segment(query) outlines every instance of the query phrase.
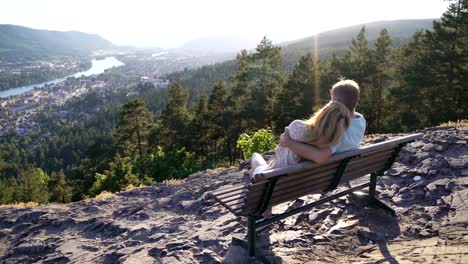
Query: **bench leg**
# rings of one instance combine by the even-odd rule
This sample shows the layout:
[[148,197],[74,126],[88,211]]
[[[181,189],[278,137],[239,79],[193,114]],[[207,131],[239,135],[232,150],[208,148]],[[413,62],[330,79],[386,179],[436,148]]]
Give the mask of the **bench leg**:
[[384,203],[375,197],[371,196],[368,194],[361,192],[354,192],[351,194],[354,198],[354,199],[358,200],[361,202],[366,203],[366,205],[377,209],[382,209],[394,216],[396,215],[395,211]]
[[254,256],[256,255],[256,249],[255,245],[256,239],[256,234],[255,219],[251,217],[248,217],[248,232],[247,236],[248,242],[248,248],[249,256],[253,257]]
[[255,219],[250,217],[248,217],[248,224],[247,229],[248,227],[247,234],[247,241],[239,239],[234,237],[232,238],[232,242],[234,245],[238,245],[242,247],[248,251],[250,257],[254,257],[256,254],[256,234]]
[[235,245],[241,246],[243,248],[248,251],[249,257],[253,257],[262,263],[266,264],[270,264],[271,262],[264,256],[258,256],[256,250],[256,222],[255,218],[251,217],[248,217],[248,222],[247,241],[243,240],[233,237],[232,240],[232,244]]
[[382,209],[389,213],[393,216],[397,215],[396,214],[394,210],[390,207],[378,199],[374,197],[370,197],[370,201],[369,202],[371,206],[377,208]]
[[369,195],[370,198],[374,198],[375,196],[377,180],[377,174],[373,173],[372,173],[370,177]]
[[377,178],[378,175],[373,173],[370,177],[370,181],[369,192],[368,194],[357,192],[352,193],[353,196],[359,200],[367,202],[369,206],[380,209],[382,209],[394,216],[396,215],[395,211],[384,203],[375,197],[376,190]]

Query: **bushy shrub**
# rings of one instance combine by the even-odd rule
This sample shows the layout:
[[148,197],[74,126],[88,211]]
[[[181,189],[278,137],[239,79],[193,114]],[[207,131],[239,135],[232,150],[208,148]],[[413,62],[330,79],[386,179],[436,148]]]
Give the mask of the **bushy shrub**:
[[126,157],[122,158],[118,155],[114,158],[114,161],[110,163],[110,169],[103,172],[105,173],[96,173],[96,180],[93,185],[90,191],[91,195],[96,195],[104,191],[116,192],[121,190],[127,186],[131,184],[135,186],[140,186],[140,180],[132,171],[132,162],[130,157]]
[[170,150],[164,150],[162,147],[158,146],[157,150],[144,160],[139,161],[136,165],[135,170],[140,176],[140,177],[145,176],[157,182],[160,182],[167,179],[182,179],[193,173],[202,169],[197,163],[195,154],[186,150],[185,148]]
[[239,139],[237,141],[237,147],[241,149],[245,159],[250,159],[254,152],[263,153],[267,151],[271,150],[276,147],[276,142],[272,133],[271,130],[264,129],[260,129],[251,136],[245,133],[240,135]]

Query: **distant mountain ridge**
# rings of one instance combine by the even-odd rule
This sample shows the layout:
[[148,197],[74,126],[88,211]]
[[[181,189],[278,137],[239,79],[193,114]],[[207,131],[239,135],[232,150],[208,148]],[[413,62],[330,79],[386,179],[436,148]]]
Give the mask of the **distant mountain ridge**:
[[205,54],[222,53],[233,53],[237,52],[242,49],[253,49],[256,45],[256,41],[251,39],[245,38],[241,36],[214,36],[208,37],[198,38],[190,41],[175,49],[176,51],[183,52],[189,52]]
[[393,46],[397,47],[406,43],[416,31],[432,29],[433,21],[438,19],[407,19],[401,20],[380,21],[360,24],[319,33],[315,35],[301,39],[276,44],[282,47],[282,51],[286,58],[289,56],[294,56],[293,60],[297,61],[300,57],[308,52],[314,52],[315,46],[315,38],[318,37],[318,45],[319,53],[321,58],[328,56],[330,52],[334,51],[339,55],[350,46],[353,38],[354,39],[364,25],[366,38],[369,42],[371,46],[376,39],[377,39],[381,30],[386,29],[388,30],[393,42]]
[[56,56],[71,55],[78,55],[95,50],[113,48],[114,46],[111,42],[97,35],[74,31],[58,31],[35,29],[21,26],[5,24],[0,24],[0,61],[15,61],[32,60]]
[[[365,35],[371,47],[382,29],[388,29],[394,47],[398,47],[408,42],[416,31],[421,30],[428,30],[432,29],[433,21],[439,19],[407,19],[405,20],[382,21],[360,24],[323,32],[317,34],[319,46],[318,51],[320,59],[327,59],[334,51],[338,56],[343,55],[344,51],[350,47],[352,39],[356,37],[363,25],[366,29]],[[204,67],[190,69],[184,72],[178,72],[166,75],[171,81],[182,76],[184,86],[189,87],[194,90],[201,91],[203,87],[212,87],[216,80],[229,80],[229,76],[237,69],[236,65],[235,56],[232,56],[233,59],[212,65],[202,66]],[[315,43],[315,35],[306,38],[274,44],[280,46],[283,62],[280,70],[290,71],[299,60],[303,56],[308,52],[314,53]]]

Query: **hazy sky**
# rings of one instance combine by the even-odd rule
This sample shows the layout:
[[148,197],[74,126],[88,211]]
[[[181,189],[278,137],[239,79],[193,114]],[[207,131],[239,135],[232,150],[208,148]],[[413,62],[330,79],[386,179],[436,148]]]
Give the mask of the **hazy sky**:
[[323,1],[307,0],[302,1],[296,0],[281,1],[267,0],[169,0],[163,1],[155,0],[0,0],[0,24],[14,24],[43,29],[60,30],[75,30],[98,34],[119,45],[154,46],[166,48],[176,47],[192,39],[222,35],[236,36],[257,41],[265,34],[276,43],[306,37],[327,30],[361,23],[385,20],[427,18],[439,18],[449,4],[442,0],[334,0]]

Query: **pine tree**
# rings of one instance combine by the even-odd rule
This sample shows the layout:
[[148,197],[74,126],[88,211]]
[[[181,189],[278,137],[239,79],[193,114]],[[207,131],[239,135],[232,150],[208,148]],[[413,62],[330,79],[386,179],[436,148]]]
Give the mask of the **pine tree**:
[[434,116],[434,122],[441,122],[445,120],[454,120],[468,118],[468,92],[465,85],[468,81],[468,0],[452,0],[447,10],[442,16],[440,21],[433,21],[433,31],[426,31],[430,55],[433,61],[434,77],[435,84],[439,85],[439,90],[445,91],[438,96],[446,98],[441,103],[439,113]]
[[282,133],[284,129],[292,120],[299,119],[303,119],[309,117],[313,112],[315,108],[319,107],[320,98],[319,87],[315,87],[315,83],[313,63],[312,55],[308,53],[300,59],[299,63],[295,65],[293,70],[286,84],[281,89],[275,103],[274,116],[275,120],[274,129],[277,134]]
[[47,203],[49,198],[48,191],[48,186],[49,176],[41,169],[28,164],[23,168],[19,170],[15,185],[15,192],[14,196],[16,201],[21,202],[35,202],[43,204]]
[[281,59],[280,48],[273,45],[271,41],[264,37],[257,47],[255,53],[249,53],[242,51],[237,58],[238,70],[233,78],[233,96],[240,96],[242,99],[237,99],[239,110],[242,119],[247,121],[246,126],[250,128],[262,128],[266,126],[272,126],[272,116],[274,103],[277,93],[284,83],[284,74],[278,69],[281,65]]
[[158,124],[157,131],[154,136],[158,137],[157,141],[158,145],[165,147],[165,149],[169,147],[175,149],[188,145],[189,140],[186,134],[187,129],[190,122],[190,116],[187,107],[188,94],[182,85],[180,80],[178,80],[169,86],[168,102],[161,114]]
[[67,182],[63,170],[58,171],[60,172],[52,172],[50,178],[49,185],[49,189],[50,197],[49,201],[54,202],[67,203],[71,201],[72,192],[72,188],[71,187]]
[[344,76],[354,80],[359,84],[361,92],[360,95],[360,99],[357,109],[363,113],[367,121],[368,127],[374,127],[374,123],[376,114],[373,110],[373,103],[375,103],[372,96],[375,92],[371,79],[375,72],[375,65],[373,61],[372,53],[365,35],[365,27],[363,26],[357,36],[358,37],[352,39],[352,44],[344,58],[349,68],[349,73]]
[[110,163],[110,168],[102,173],[96,173],[96,180],[93,185],[90,191],[91,194],[96,195],[104,191],[117,192],[130,185],[139,186],[141,182],[138,177],[132,171],[132,162],[130,157],[125,157],[123,158],[118,155],[114,158],[114,161]]
[[465,85],[468,80],[468,42],[467,38],[468,32],[468,1],[453,1],[442,17],[441,21],[434,21],[432,31],[417,32],[409,43],[402,48],[397,75],[401,81],[392,91],[395,98],[393,105],[399,105],[401,115],[400,119],[402,128],[406,130],[439,124],[443,122],[468,118],[466,102],[468,97]]
[[387,30],[383,29],[375,42],[374,49],[372,50],[374,63],[375,63],[375,72],[372,77],[373,81],[373,86],[374,88],[371,95],[372,105],[371,111],[375,114],[375,121],[372,128],[370,130],[377,132],[380,132],[381,126],[381,121],[383,113],[386,108],[384,104],[384,97],[387,93],[389,89],[391,78],[391,71],[392,42],[391,38]]
[[368,79],[372,70],[372,65],[371,61],[372,57],[368,42],[365,36],[365,27],[363,26],[360,31],[356,37],[352,39],[351,46],[346,54],[349,56],[349,61],[351,69],[352,70],[348,73],[352,76],[345,76],[355,79],[359,84],[364,83],[368,83]]
[[417,128],[431,125],[430,117],[436,108],[434,104],[437,101],[442,99],[438,96],[434,96],[433,70],[431,65],[432,61],[427,43],[427,35],[420,31],[415,33],[409,43],[408,43],[399,50],[396,57],[398,66],[396,70],[395,76],[397,76],[395,86],[390,91],[390,111],[388,115],[390,130],[396,130],[411,131]]
[[218,81],[214,86],[208,101],[208,113],[207,117],[208,121],[209,133],[214,150],[214,158],[215,162],[216,162],[221,151],[219,149],[219,144],[222,139],[226,138],[227,132],[233,120],[228,120],[226,113],[226,108],[228,100],[229,95],[224,82]]
[[114,135],[119,148],[127,155],[138,155],[138,159],[142,159],[147,152],[149,132],[152,124],[153,116],[148,110],[144,102],[140,99],[132,99],[122,106],[119,122],[115,128]]
[[197,104],[195,107],[194,112],[192,123],[192,132],[193,136],[191,145],[193,146],[196,152],[207,159],[208,151],[209,139],[208,132],[209,128],[208,113],[208,101],[207,96],[204,91],[201,95]]

